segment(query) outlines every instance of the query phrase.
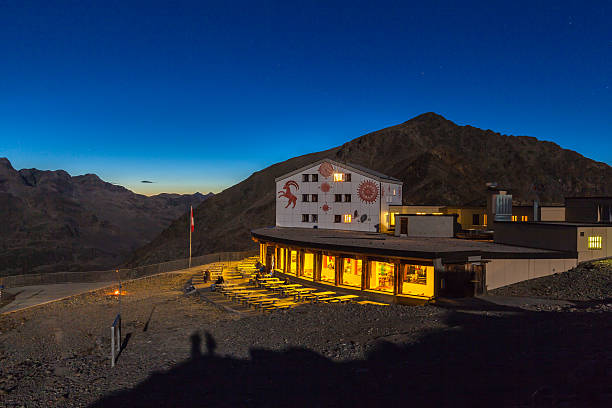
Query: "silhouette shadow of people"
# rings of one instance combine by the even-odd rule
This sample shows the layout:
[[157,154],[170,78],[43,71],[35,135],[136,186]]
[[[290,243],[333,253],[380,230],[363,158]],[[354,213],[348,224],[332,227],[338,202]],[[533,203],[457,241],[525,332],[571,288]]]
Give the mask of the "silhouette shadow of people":
[[201,347],[201,338],[198,332],[194,332],[190,337],[191,345],[191,359],[195,360],[200,358],[201,356],[202,358]]
[[216,342],[213,337],[209,332],[205,333],[206,344],[208,352],[208,355],[212,357],[215,353],[215,348],[216,350],[217,346]]

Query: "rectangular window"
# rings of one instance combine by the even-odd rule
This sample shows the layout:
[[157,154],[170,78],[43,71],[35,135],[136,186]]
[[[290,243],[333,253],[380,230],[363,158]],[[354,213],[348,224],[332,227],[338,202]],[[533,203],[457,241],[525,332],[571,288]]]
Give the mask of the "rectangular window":
[[311,201],[314,202],[318,202],[318,194],[312,194],[311,197]]
[[593,250],[602,249],[602,237],[600,236],[589,236],[588,239],[588,249]]
[[348,173],[346,175],[345,173],[344,181],[349,182],[351,182],[351,175],[352,174]]
[[315,223],[318,222],[318,215],[316,214],[311,214],[311,222]]
[[521,221],[524,222],[528,221],[528,216],[521,216]]
[[302,201],[305,202],[309,202],[309,195],[307,194],[302,194]]
[[344,176],[346,176],[342,173],[334,173],[333,176],[335,182],[340,182],[344,181]]
[[480,225],[480,219],[479,214],[473,214],[472,218],[472,225]]
[[334,199],[335,202],[342,202],[342,194],[335,194]]
[[309,215],[307,214],[302,214],[302,222],[308,222],[309,220]]
[[343,263],[342,284],[345,285],[354,287],[361,288],[362,262],[363,261],[350,258],[344,258]]
[[518,216],[513,216],[515,215],[511,216],[511,220],[514,222],[518,221]]
[[344,218],[344,223],[351,223],[352,218],[351,214],[345,214],[343,218]]
[[396,214],[399,214],[397,213],[390,213],[390,226],[395,226],[395,218]]
[[406,295],[427,296],[433,296],[433,276],[434,270],[433,266],[413,265],[407,264],[409,265],[400,265],[400,275],[401,293]]
[[314,182],[318,182],[318,174],[311,174],[311,181]]
[[309,180],[309,174],[302,174],[302,182],[308,182]]
[[322,258],[321,281],[330,283],[335,284],[335,257],[331,256],[323,255]]
[[334,215],[334,223],[340,223],[341,221],[341,215]]
[[351,202],[351,194],[344,194],[344,201],[347,202]]
[[303,277],[307,277],[312,279],[314,275],[314,254],[310,253],[305,253],[304,258]]
[[382,262],[372,261],[372,267],[369,285],[369,289],[378,291],[389,292],[393,292],[394,287],[393,283],[394,271],[394,264]]
[[483,217],[483,225],[486,225],[484,226],[488,225],[487,222],[487,214],[484,214]]
[[297,274],[297,262],[298,252],[296,251],[290,251],[289,266],[288,264],[289,268],[288,273],[295,275]]

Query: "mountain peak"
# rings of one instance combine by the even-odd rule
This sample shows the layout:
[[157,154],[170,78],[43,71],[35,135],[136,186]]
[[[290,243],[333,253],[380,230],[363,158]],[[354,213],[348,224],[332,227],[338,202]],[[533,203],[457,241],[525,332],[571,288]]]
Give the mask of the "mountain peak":
[[418,122],[421,123],[430,123],[428,124],[435,123],[452,123],[441,115],[434,112],[426,112],[415,117],[404,123]]
[[14,170],[8,158],[4,157],[0,157],[0,168],[4,168],[12,170]]

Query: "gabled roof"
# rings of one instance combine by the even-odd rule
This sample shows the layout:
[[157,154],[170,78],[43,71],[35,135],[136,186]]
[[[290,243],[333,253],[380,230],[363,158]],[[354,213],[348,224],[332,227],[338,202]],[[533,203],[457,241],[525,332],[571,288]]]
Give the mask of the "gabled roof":
[[325,162],[328,162],[335,166],[345,168],[361,175],[375,179],[381,182],[390,182],[398,184],[404,184],[401,180],[367,168],[359,165],[337,162],[330,159],[322,159],[297,169],[291,172],[275,178],[276,183],[278,181],[302,172],[312,167],[317,166]]

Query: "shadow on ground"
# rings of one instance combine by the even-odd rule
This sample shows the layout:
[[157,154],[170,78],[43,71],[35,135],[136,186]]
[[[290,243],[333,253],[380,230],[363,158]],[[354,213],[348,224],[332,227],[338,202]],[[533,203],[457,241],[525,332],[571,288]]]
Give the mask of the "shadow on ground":
[[309,349],[296,348],[279,351],[252,349],[250,359],[239,359],[215,355],[216,341],[207,333],[205,342],[211,350],[200,352],[201,338],[197,333],[191,336],[192,358],[170,370],[156,373],[132,389],[111,394],[94,403],[92,407],[199,407],[203,406],[240,407],[301,407],[340,406],[344,407],[413,406],[501,406],[542,407],[573,406],[612,407],[612,367],[610,346],[612,339],[612,320],[609,313],[552,313],[519,311],[515,312],[499,316],[453,311],[446,320],[450,329],[433,331],[425,334],[418,343],[398,345],[382,342],[361,361],[335,362]]

